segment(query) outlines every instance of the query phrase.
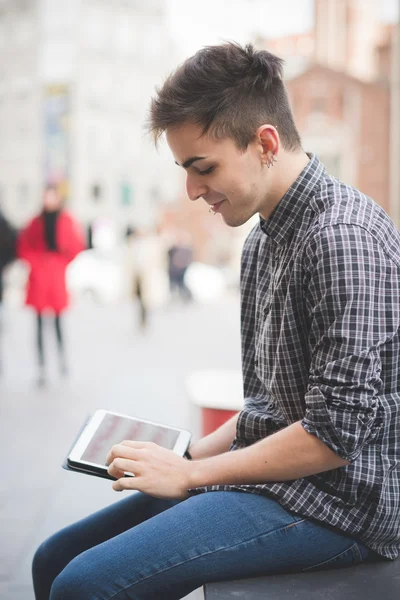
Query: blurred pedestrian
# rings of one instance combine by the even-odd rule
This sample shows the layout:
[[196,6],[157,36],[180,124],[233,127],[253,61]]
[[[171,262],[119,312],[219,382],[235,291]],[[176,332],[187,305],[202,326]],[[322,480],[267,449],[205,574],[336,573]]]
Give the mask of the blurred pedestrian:
[[144,330],[148,324],[149,313],[151,309],[160,304],[165,299],[166,267],[162,242],[158,235],[152,232],[132,228],[128,227],[126,232],[127,244],[127,263],[128,278],[131,294],[134,300],[138,302],[139,306],[139,325]]
[[[17,236],[16,231],[6,219],[0,209],[0,334],[1,336],[3,325],[3,305],[4,283],[3,277],[5,268],[15,257],[16,253],[16,238]],[[0,373],[2,369],[0,361]]]
[[186,302],[192,300],[192,294],[185,281],[185,274],[193,259],[193,251],[190,242],[189,236],[184,232],[180,232],[178,235],[176,240],[168,251],[168,270],[171,296],[173,297],[177,296]]
[[4,287],[3,276],[4,270],[7,264],[11,262],[16,257],[16,240],[17,236],[16,231],[7,220],[0,210],[0,328],[1,326],[1,309],[3,298]]
[[28,262],[30,269],[26,301],[27,305],[33,307],[36,313],[37,329],[37,346],[39,369],[38,385],[45,385],[45,359],[43,335],[43,325],[44,313],[49,312],[54,315],[54,323],[58,349],[60,372],[63,375],[67,374],[67,369],[61,319],[61,315],[68,306],[68,296],[66,286],[66,267],[84,248],[83,236],[77,223],[70,214],[64,210],[62,200],[55,186],[49,185],[44,189],[43,200],[43,208],[40,214],[36,216],[20,234],[18,240],[18,256]]

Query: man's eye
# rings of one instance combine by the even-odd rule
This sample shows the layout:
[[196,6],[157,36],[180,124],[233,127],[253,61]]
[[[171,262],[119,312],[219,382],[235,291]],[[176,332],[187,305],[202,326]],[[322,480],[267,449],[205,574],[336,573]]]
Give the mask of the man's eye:
[[203,171],[198,170],[200,171],[197,172],[201,175],[206,175],[211,173],[214,169],[214,167],[211,167]]

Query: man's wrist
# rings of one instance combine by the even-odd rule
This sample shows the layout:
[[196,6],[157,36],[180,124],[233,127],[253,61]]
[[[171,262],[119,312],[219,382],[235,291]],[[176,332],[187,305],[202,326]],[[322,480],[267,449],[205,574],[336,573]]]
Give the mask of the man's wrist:
[[190,464],[190,468],[188,472],[188,479],[189,489],[211,485],[225,484],[228,479],[232,479],[229,473],[232,468],[231,459],[232,457],[230,451],[219,455],[197,460],[195,458]]
[[188,480],[187,485],[188,489],[193,489],[202,486],[201,482],[201,465],[206,459],[202,460],[195,460],[191,461],[190,466],[188,470]]

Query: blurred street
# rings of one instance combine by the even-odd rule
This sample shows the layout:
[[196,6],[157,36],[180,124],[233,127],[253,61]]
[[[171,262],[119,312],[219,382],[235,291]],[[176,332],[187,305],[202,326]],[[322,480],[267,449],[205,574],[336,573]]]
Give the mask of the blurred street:
[[[69,352],[70,376],[61,380],[56,369],[54,332],[51,327],[46,332],[47,348],[50,365],[49,382],[44,389],[37,388],[34,340],[34,316],[29,310],[10,306],[5,307],[0,345],[2,372],[0,379],[0,434],[3,463],[0,487],[0,527],[1,531],[0,572],[0,600],[33,600],[30,567],[34,549],[52,532],[120,498],[112,490],[108,481],[62,470],[61,464],[84,418],[98,408],[106,408],[190,429],[197,438],[200,433],[199,409],[191,405],[185,386],[185,378],[193,370],[205,368],[240,368],[239,311],[239,298],[235,295],[226,297],[211,305],[175,304],[153,313],[147,332],[138,331],[135,309],[130,304],[102,306],[84,298],[74,304],[66,317],[66,334]],[[202,598],[201,592],[195,592],[189,598]]]

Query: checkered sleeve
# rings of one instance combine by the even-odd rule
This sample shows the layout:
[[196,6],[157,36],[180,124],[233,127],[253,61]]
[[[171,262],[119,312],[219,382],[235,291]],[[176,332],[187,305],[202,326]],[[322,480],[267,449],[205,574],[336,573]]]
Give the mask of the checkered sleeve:
[[360,454],[363,448],[378,436],[382,422],[383,411],[379,396],[384,393],[381,375],[382,364],[381,355],[399,328],[399,285],[398,268],[387,256],[384,250],[372,235],[361,227],[347,224],[335,224],[321,229],[308,244],[305,256],[305,293],[308,317],[310,322],[309,348],[311,359],[308,384],[305,397],[306,411],[302,424],[305,430],[314,435],[343,459],[353,462]]

